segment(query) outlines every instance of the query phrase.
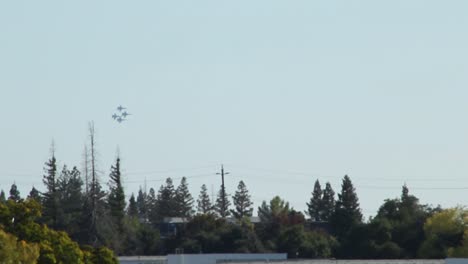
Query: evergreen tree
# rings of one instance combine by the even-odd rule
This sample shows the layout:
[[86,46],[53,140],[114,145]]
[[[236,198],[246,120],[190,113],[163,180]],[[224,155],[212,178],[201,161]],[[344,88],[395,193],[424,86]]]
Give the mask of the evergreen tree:
[[58,229],[65,230],[71,237],[75,237],[79,231],[80,227],[80,220],[81,212],[84,200],[82,191],[83,183],[80,173],[76,167],[74,167],[69,171],[65,165],[62,172],[58,178],[57,183],[57,191],[59,199],[59,207],[56,224]]
[[197,201],[198,205],[197,207],[198,213],[203,214],[208,214],[212,213],[213,209],[210,198],[207,192],[207,188],[205,184],[204,183],[201,187],[201,189],[198,200]]
[[34,187],[33,186],[28,196],[28,199],[32,199],[38,201],[36,202],[41,203],[41,197],[39,191]]
[[192,216],[194,211],[193,210],[193,206],[194,200],[188,189],[188,185],[187,181],[185,177],[183,177],[180,183],[175,192],[175,197],[176,205],[177,213],[176,211],[177,216],[186,218]]
[[138,215],[138,210],[137,203],[136,201],[133,192],[129,200],[129,204],[127,210],[127,215],[131,217],[137,217]]
[[342,182],[342,187],[341,192],[338,196],[338,201],[336,202],[335,211],[332,217],[331,223],[335,233],[338,237],[339,241],[345,239],[349,234],[352,228],[356,226],[362,222],[362,214],[359,205],[358,198],[353,185],[348,175],[345,175]]
[[314,185],[314,189],[312,193],[312,196],[309,203],[306,203],[308,208],[308,213],[311,218],[312,221],[321,221],[322,201],[322,191],[321,186],[318,179],[317,178]]
[[138,217],[141,221],[146,222],[147,222],[148,218],[147,199],[147,195],[145,191],[144,193],[141,187],[140,188],[137,197],[136,203],[138,211]]
[[124,226],[124,222],[125,208],[126,207],[124,190],[122,184],[121,179],[120,162],[120,158],[117,158],[115,165],[111,166],[110,180],[109,184],[110,188],[108,199],[109,210],[113,220],[117,227],[119,232],[123,233]]
[[162,186],[161,187],[158,193],[157,202],[157,208],[159,209],[159,213],[158,214],[160,218],[160,220],[165,217],[173,217],[177,216],[176,199],[175,192],[172,179],[167,177],[166,181],[166,185]]
[[253,202],[250,200],[251,196],[250,196],[246,187],[245,183],[241,180],[238,185],[237,190],[233,198],[233,203],[235,207],[235,210],[230,210],[234,217],[238,219],[242,219],[242,218],[247,216],[248,217],[252,216],[253,208],[252,209]]
[[3,190],[1,190],[0,195],[0,203],[2,203],[6,202],[6,198],[5,193]]
[[154,188],[150,188],[147,197],[147,203],[148,217],[150,222],[153,223],[158,223],[159,218],[158,202],[157,204],[156,194]]
[[327,182],[326,185],[325,190],[324,188],[321,203],[321,210],[320,217],[322,221],[329,221],[334,211],[335,207],[335,197],[334,199],[335,194],[329,182]]
[[358,223],[362,221],[362,214],[359,205],[358,198],[351,180],[348,175],[345,175],[342,184],[342,188],[341,192],[338,196],[338,200],[336,204],[337,208],[346,210],[354,221]]
[[[229,207],[231,204],[228,198],[228,196],[227,192],[223,192],[223,188],[222,185],[218,193],[218,194],[214,208],[215,212],[221,217],[224,218],[230,215]],[[223,195],[224,193],[224,197]]]
[[43,177],[43,182],[47,190],[43,194],[43,215],[42,213],[43,220],[49,227],[56,228],[56,225],[59,207],[59,199],[57,189],[57,162],[54,153],[54,147],[52,143],[52,155],[50,159],[45,163],[44,169],[45,173]]
[[19,202],[23,199],[21,199],[19,189],[18,191],[17,186],[16,184],[12,184],[11,188],[10,189],[10,195],[8,199],[11,200],[16,201],[14,202]]

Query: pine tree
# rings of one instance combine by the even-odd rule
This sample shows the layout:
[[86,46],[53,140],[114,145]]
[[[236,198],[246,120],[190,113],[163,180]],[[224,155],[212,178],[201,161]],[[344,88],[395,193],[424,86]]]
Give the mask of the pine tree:
[[11,188],[10,189],[9,195],[10,193],[10,195],[8,199],[16,202],[20,202],[22,199],[21,200],[19,189],[18,191],[17,186],[16,184],[12,184]]
[[198,213],[203,214],[208,214],[212,213],[213,209],[210,198],[207,192],[207,188],[205,184],[204,183],[201,187],[201,189],[198,200],[197,201],[198,205],[197,207]]
[[335,197],[334,199],[335,194],[329,182],[327,182],[326,185],[325,189],[323,190],[323,194],[322,196],[320,217],[322,221],[329,221],[334,211],[335,207]]
[[322,210],[322,191],[321,186],[318,179],[317,178],[314,185],[314,189],[312,193],[312,196],[309,203],[306,203],[308,208],[307,212],[311,218],[312,221],[321,221],[321,217],[320,214]]
[[362,222],[362,214],[359,205],[358,198],[351,180],[348,175],[345,175],[342,184],[342,188],[341,192],[338,196],[338,200],[335,207],[345,210],[351,215],[353,220],[357,222]]
[[41,203],[41,197],[39,191],[33,186],[28,196],[28,199],[32,199],[38,202],[39,203]]
[[192,216],[194,211],[193,210],[193,206],[194,200],[188,189],[188,185],[187,181],[185,177],[183,177],[180,183],[175,192],[175,197],[176,205],[177,213],[176,211],[177,216],[186,218]]
[[166,185],[161,187],[158,193],[157,202],[157,206],[159,210],[159,214],[160,220],[165,217],[173,217],[177,216],[177,212],[175,196],[175,192],[172,179],[167,177],[166,181]]
[[83,186],[83,182],[81,178],[80,173],[76,167],[74,167],[69,171],[65,165],[62,172],[58,178],[57,183],[57,191],[59,199],[59,208],[57,218],[57,228],[66,231],[70,236],[75,237],[79,231],[80,227],[80,220],[81,212],[84,200],[82,190]]
[[45,173],[43,177],[43,182],[47,190],[43,194],[43,198],[42,202],[43,210],[42,219],[49,227],[56,228],[57,219],[58,215],[59,199],[57,189],[57,162],[55,156],[55,151],[53,143],[52,144],[51,151],[52,155],[50,159],[45,163],[44,169]]
[[137,197],[136,203],[138,211],[138,218],[141,220],[139,221],[147,222],[148,220],[147,195],[145,191],[144,193],[141,187],[140,188]]
[[245,183],[241,180],[238,185],[237,190],[233,198],[233,203],[235,207],[235,210],[230,210],[234,217],[238,219],[242,219],[244,217],[248,217],[252,216],[253,208],[252,209],[253,202],[250,200],[251,196],[250,196],[246,187]]
[[147,197],[147,208],[149,221],[152,223],[158,223],[160,217],[159,216],[158,204],[157,202],[155,190],[152,188],[150,188]]
[[138,217],[138,210],[137,203],[134,196],[133,192],[129,200],[129,204],[127,210],[127,215],[131,217]]
[[362,222],[362,214],[359,205],[358,198],[353,185],[348,175],[345,175],[342,182],[342,187],[341,192],[338,197],[335,208],[335,212],[333,213],[331,221],[332,227],[339,240],[346,238],[348,236],[351,229]]
[[110,213],[114,222],[117,226],[119,232],[123,233],[124,228],[124,224],[125,208],[126,207],[124,190],[122,184],[121,179],[120,162],[120,158],[117,157],[115,165],[111,166],[110,178],[109,187],[110,185],[110,190],[108,198],[108,202]]
[[5,193],[3,190],[1,190],[0,195],[0,203],[5,203],[6,202],[6,198]]
[[[230,215],[229,207],[231,204],[228,198],[229,195],[224,191],[223,193],[223,189],[222,186],[221,186],[217,196],[216,202],[214,208],[215,211],[220,217],[225,218]],[[224,193],[224,198],[223,196]]]

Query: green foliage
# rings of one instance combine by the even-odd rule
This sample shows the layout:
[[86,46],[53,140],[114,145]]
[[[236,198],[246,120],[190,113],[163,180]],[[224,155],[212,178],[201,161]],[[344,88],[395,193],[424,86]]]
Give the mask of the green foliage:
[[177,216],[177,208],[176,193],[174,188],[172,179],[171,178],[167,178],[166,180],[166,184],[160,188],[160,189],[157,196],[157,206],[159,218],[157,218],[161,221],[163,217],[173,217]]
[[91,259],[92,263],[101,264],[118,264],[118,262],[112,251],[107,248],[103,247],[97,247],[99,248],[95,248],[92,254]]
[[431,258],[460,257],[468,257],[468,227],[467,229],[468,212],[461,208],[452,208],[436,213],[427,219],[424,225],[424,231],[426,238],[420,248],[418,253],[420,257]]
[[[381,240],[377,243],[381,246],[387,242],[385,249],[394,255],[383,255],[384,257],[391,258],[394,256],[395,252],[399,251],[400,258],[414,258],[421,254],[419,252],[425,237],[423,227],[425,220],[432,215],[435,210],[427,206],[421,205],[416,197],[409,194],[408,188],[405,184],[402,188],[402,193],[400,199],[389,199],[385,200],[384,204],[380,207],[376,217],[372,221],[372,223],[384,223],[387,227],[387,240]],[[390,241],[394,250],[390,251]],[[429,241],[423,246],[426,248]],[[398,246],[399,250],[396,250],[396,245]]]
[[111,166],[110,180],[109,184],[110,190],[107,203],[108,203],[110,213],[113,224],[117,227],[117,231],[121,234],[123,233],[124,226],[125,207],[126,207],[124,190],[122,184],[121,180],[120,163],[120,158],[117,158],[115,165]]
[[131,217],[135,217],[135,219],[138,215],[138,210],[137,203],[136,201],[133,192],[129,200],[129,204],[127,210],[127,215]]
[[346,175],[345,175],[342,182],[342,187],[341,192],[338,196],[338,200],[336,203],[335,210],[330,220],[332,228],[340,241],[346,238],[352,228],[362,222],[362,214],[359,205],[358,198],[353,185],[350,178]]
[[77,237],[80,229],[80,222],[79,222],[83,205],[84,199],[82,192],[83,183],[80,176],[80,173],[75,166],[72,170],[68,170],[65,165],[57,181],[57,195],[59,200],[56,221],[56,229],[66,231],[71,237]]
[[201,189],[197,203],[198,204],[197,209],[199,214],[209,214],[213,212],[213,206],[211,203],[211,201],[207,191],[207,188],[205,184],[204,183],[201,187]]
[[148,214],[147,195],[145,191],[144,193],[140,186],[140,188],[137,196],[136,205],[137,203],[138,214],[138,218],[140,219],[144,219],[144,221],[147,221],[148,217]]
[[237,190],[233,198],[233,202],[235,209],[236,210],[231,210],[231,212],[236,219],[241,219],[245,217],[249,217],[252,216],[253,208],[252,209],[253,202],[251,201],[251,197],[248,192],[247,188],[244,182],[240,181],[238,185]]
[[[58,263],[65,264],[80,264],[85,262],[85,255],[76,242],[71,240],[67,233],[50,229],[44,225],[39,225],[37,221],[41,214],[41,208],[35,199],[26,199],[28,200],[17,202],[10,200],[3,204],[0,204],[0,227],[7,232],[12,234],[24,241],[20,241],[17,247],[17,252],[20,252],[19,256],[25,259],[37,259],[39,264]],[[107,257],[111,251],[103,249]],[[35,263],[34,261],[24,263]],[[96,263],[104,263],[102,262],[93,262]]]
[[289,213],[290,212],[289,203],[282,200],[279,196],[275,196],[270,202],[268,206],[264,200],[261,205],[258,209],[258,217],[259,215],[261,221],[264,222],[273,222],[275,219],[282,218],[286,217]]
[[5,192],[2,190],[0,192],[0,203],[4,203],[6,200]]
[[323,221],[330,221],[332,215],[333,215],[335,208],[335,197],[334,199],[335,194],[329,182],[327,182],[326,185],[325,189],[323,191],[321,203],[320,219]]
[[[52,157],[45,163],[43,180],[46,190],[43,194],[43,198],[42,202],[43,208],[43,216],[42,221],[49,226],[53,228],[56,228],[59,206],[59,198],[57,190],[57,162],[55,157],[52,152]],[[67,170],[65,166],[63,170]]]
[[18,189],[17,190],[17,186],[16,184],[12,184],[11,189],[10,187],[10,192],[9,192],[10,194],[8,199],[13,201],[17,202],[21,201],[20,193]]
[[307,205],[308,209],[307,212],[313,221],[321,221],[322,209],[322,190],[320,185],[319,180],[316,180],[310,201]]
[[176,211],[176,216],[183,217],[187,218],[193,215],[194,212],[193,207],[194,200],[189,191],[186,177],[183,177],[180,183],[175,192],[175,197],[176,207],[177,213]]
[[39,203],[41,203],[41,197],[39,191],[34,187],[33,186],[28,196],[28,199],[33,199],[37,201]]
[[230,208],[231,203],[229,200],[229,196],[225,189],[221,186],[219,191],[217,197],[214,207],[214,211],[216,212],[219,217],[225,218],[230,215],[230,211],[229,206]]
[[0,229],[0,257],[1,263],[10,264],[22,263],[25,264],[36,264],[39,257],[39,248],[37,244],[31,244],[24,241],[18,241],[17,237],[13,235],[6,233]]

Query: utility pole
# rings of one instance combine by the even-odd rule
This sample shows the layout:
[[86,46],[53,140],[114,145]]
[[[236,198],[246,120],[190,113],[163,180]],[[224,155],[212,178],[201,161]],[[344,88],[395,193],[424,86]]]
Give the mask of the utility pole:
[[[228,175],[230,173],[228,172],[224,172],[224,168],[222,164],[221,167],[221,173],[217,173],[217,175],[221,175],[222,181],[221,189],[222,193],[222,208],[223,214],[224,214],[225,211],[227,211],[226,200],[225,186],[224,181],[224,175]],[[225,218],[225,215],[223,215],[220,216],[224,218]]]

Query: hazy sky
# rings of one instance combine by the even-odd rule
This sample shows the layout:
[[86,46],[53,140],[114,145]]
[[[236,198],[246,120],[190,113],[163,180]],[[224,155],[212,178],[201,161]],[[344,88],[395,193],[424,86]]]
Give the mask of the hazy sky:
[[[55,139],[57,160],[62,164],[81,166],[88,122],[93,120],[96,128],[102,182],[107,182],[109,169],[120,146],[127,195],[145,182],[157,190],[166,177],[187,176],[193,196],[197,197],[202,183],[217,191],[221,182],[216,173],[223,162],[231,174],[226,177],[227,192],[233,194],[239,180],[244,180],[252,195],[256,206],[278,194],[300,210],[304,210],[316,179],[330,182],[338,193],[343,175],[348,174],[355,185],[365,216],[374,214],[385,198],[399,197],[404,181],[421,202],[449,206],[468,203],[468,88],[468,1],[329,1],[26,1],[14,0],[0,3],[0,173],[0,189],[7,191],[15,181],[24,195],[34,186],[42,188],[43,163],[48,159],[50,142]],[[120,125],[110,117],[120,103],[135,115]]]

